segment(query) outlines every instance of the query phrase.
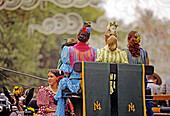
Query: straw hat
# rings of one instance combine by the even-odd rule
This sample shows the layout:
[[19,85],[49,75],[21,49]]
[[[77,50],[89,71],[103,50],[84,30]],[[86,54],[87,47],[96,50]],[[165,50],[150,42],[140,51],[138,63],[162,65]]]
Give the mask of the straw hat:
[[64,39],[67,41],[63,44],[61,44],[61,48],[63,48],[65,46],[72,46],[78,43],[77,42],[75,39],[71,38],[67,39]]
[[152,80],[157,79],[157,80],[156,84],[159,85],[163,84],[162,83],[162,81],[159,75],[155,73],[153,73],[153,74],[148,76],[148,80]]

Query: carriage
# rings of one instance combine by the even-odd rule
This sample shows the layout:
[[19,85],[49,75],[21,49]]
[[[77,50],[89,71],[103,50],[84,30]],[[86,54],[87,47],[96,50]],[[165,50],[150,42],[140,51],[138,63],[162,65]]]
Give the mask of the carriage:
[[[77,72],[81,73],[81,78],[78,79],[81,81],[81,89],[77,92],[71,92],[67,89],[63,91],[63,95],[62,97],[66,98],[70,98],[73,104],[76,116],[146,116],[146,101],[153,100],[170,100],[170,96],[161,96],[157,95],[152,97],[149,90],[145,88],[145,76],[153,74],[154,70],[154,67],[150,65],[138,64],[125,64],[117,63],[119,64],[109,63],[86,62],[82,61],[83,62],[75,62],[73,68]],[[155,113],[155,115],[159,115],[163,112],[163,115],[169,115],[170,109],[169,107],[154,107],[153,110]],[[113,88],[114,92],[110,95],[110,82],[113,82],[114,87]],[[112,80],[110,80],[110,75],[114,76]],[[68,114],[69,116],[69,111]]]

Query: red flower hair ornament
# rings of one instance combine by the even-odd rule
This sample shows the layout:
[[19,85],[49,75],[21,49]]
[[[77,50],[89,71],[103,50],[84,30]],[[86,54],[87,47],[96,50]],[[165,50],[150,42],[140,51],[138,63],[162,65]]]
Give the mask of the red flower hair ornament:
[[82,31],[83,29],[83,32],[88,33],[92,32],[91,31],[91,28],[89,27],[83,27]]
[[58,85],[60,80],[64,78],[62,74],[61,76],[58,76],[57,79],[57,85]]

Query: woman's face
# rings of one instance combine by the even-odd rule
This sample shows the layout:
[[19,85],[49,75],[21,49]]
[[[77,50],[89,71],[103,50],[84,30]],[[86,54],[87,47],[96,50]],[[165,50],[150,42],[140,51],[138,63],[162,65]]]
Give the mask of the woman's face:
[[57,78],[53,73],[49,72],[48,75],[48,79],[49,85],[53,85],[57,82]]

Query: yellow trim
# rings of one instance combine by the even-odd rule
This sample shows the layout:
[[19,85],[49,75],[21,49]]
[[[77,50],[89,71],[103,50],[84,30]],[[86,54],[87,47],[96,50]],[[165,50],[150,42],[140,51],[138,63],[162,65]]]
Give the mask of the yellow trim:
[[146,109],[145,96],[145,66],[146,65],[142,64],[143,74],[143,100],[144,112],[144,116],[146,116]]
[[84,77],[84,61],[82,61],[82,83],[83,87],[82,85],[83,93],[83,116],[86,116],[86,110],[85,97],[85,90]]

